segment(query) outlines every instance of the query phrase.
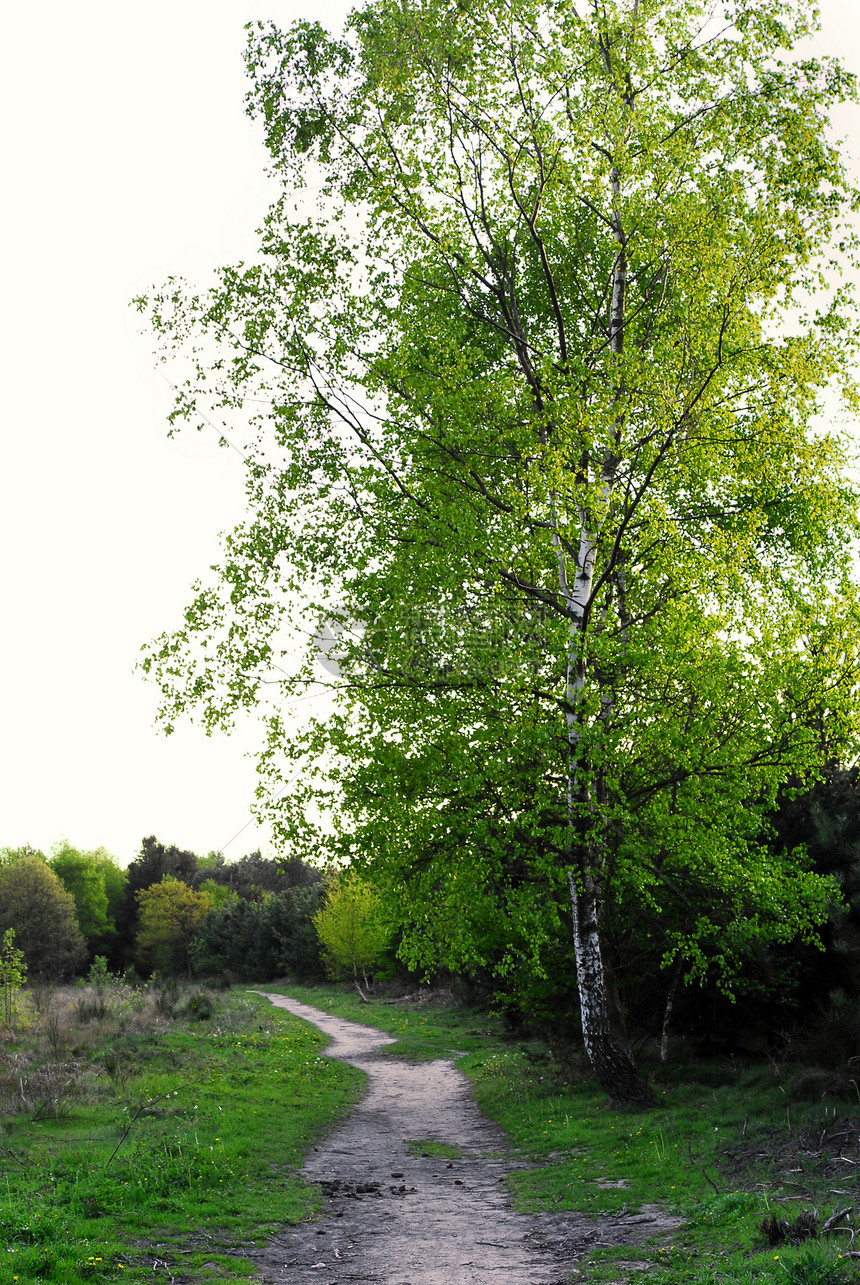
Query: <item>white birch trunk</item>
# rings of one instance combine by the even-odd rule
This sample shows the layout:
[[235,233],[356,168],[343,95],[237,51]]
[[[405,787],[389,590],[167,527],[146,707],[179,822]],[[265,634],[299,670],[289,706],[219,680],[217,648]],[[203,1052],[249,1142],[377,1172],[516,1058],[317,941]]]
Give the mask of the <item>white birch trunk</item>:
[[[602,953],[599,928],[601,839],[592,832],[589,815],[595,803],[595,788],[582,754],[587,674],[587,634],[598,548],[599,522],[607,513],[611,500],[620,453],[623,409],[619,405],[611,439],[604,451],[600,474],[599,510],[596,514],[580,508],[580,536],[576,570],[571,584],[561,538],[554,538],[559,568],[559,586],[569,611],[566,699],[568,747],[568,874],[577,975],[584,1042],[589,1061],[602,1086],[615,1101],[651,1104],[654,1096],[635,1070],[625,1035],[618,1036],[621,1018]],[[611,284],[609,340],[611,352],[620,357],[623,351],[627,262],[624,236],[619,213],[620,181],[616,167],[609,173],[613,204],[613,230],[618,246]],[[611,696],[604,692],[601,715],[607,719],[611,713]],[[614,398],[620,402],[625,389],[619,383]]]

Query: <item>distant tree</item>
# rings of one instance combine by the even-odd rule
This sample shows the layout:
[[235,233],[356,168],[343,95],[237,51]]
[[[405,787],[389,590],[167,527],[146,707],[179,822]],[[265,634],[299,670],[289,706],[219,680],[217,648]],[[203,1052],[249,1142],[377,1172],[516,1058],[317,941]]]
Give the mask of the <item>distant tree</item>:
[[121,963],[121,942],[118,930],[121,923],[125,906],[125,894],[127,879],[126,871],[120,867],[116,859],[101,846],[90,854],[100,870],[108,903],[108,915],[109,931],[105,938],[92,942],[92,949],[97,953],[107,954],[111,967],[118,968]]
[[0,935],[10,928],[14,929],[16,945],[23,953],[28,973],[35,977],[60,978],[71,975],[86,955],[85,945],[77,921],[74,898],[63,886],[59,878],[40,854],[26,854],[0,866]]
[[336,976],[351,976],[360,994],[359,973],[367,982],[367,974],[376,970],[391,939],[391,929],[382,919],[380,898],[371,886],[350,871],[344,871],[330,882],[324,906],[313,918],[329,971]]
[[227,971],[241,979],[269,979],[284,975],[302,978],[318,976],[322,971],[319,941],[313,920],[324,896],[321,882],[305,886],[297,886],[278,893],[264,894],[258,899],[246,899],[233,894],[228,902],[207,916],[192,947],[194,970],[201,973]]
[[136,939],[138,962],[145,968],[153,968],[167,973],[191,972],[189,950],[191,943],[213,905],[212,898],[208,893],[195,891],[186,883],[169,875],[160,882],[137,892],[139,908],[139,927]]
[[134,956],[135,944],[139,923],[139,892],[161,882],[167,876],[178,880],[193,888],[197,873],[198,857],[193,852],[161,843],[153,835],[143,839],[140,853],[130,864],[126,872],[123,905],[117,916],[117,926],[122,944],[123,961],[130,964]]
[[103,938],[113,926],[108,915],[108,900],[105,888],[104,873],[94,854],[77,850],[64,839],[55,849],[48,864],[65,888],[74,897],[79,928],[86,942]]
[[138,891],[160,882],[166,875],[191,885],[198,868],[198,856],[191,851],[178,849],[175,845],[166,845],[160,842],[153,835],[143,839],[140,853],[129,866],[127,872],[127,892],[135,897]]
[[318,870],[295,858],[283,859],[264,858],[258,850],[233,862],[209,860],[222,854],[211,854],[198,864],[198,877],[210,878],[228,887],[243,899],[260,900],[264,894],[278,894],[295,887],[305,887],[321,883],[322,875]]
[[24,857],[35,857],[44,862],[48,861],[45,854],[28,843],[16,848],[5,847],[0,849],[0,865],[8,865]]
[[212,910],[218,910],[237,899],[235,894],[225,884],[216,882],[216,880],[210,877],[201,881],[194,890],[209,895]]
[[90,854],[102,873],[108,904],[108,910],[109,918],[114,919],[123,902],[127,877],[126,872],[119,864],[116,858],[103,847],[99,847]]

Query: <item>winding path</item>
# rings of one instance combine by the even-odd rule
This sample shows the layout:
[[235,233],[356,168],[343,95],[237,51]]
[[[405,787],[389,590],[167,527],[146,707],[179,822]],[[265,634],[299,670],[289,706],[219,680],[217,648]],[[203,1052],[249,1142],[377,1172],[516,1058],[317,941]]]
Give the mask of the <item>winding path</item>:
[[[658,1231],[658,1211],[613,1217],[610,1224],[575,1214],[530,1216],[516,1213],[510,1206],[502,1180],[518,1166],[501,1131],[481,1115],[471,1096],[468,1081],[448,1060],[414,1064],[379,1055],[379,1050],[395,1039],[377,1030],[338,1018],[290,998],[259,991],[274,1004],[317,1026],[333,1040],[325,1054],[359,1068],[368,1076],[368,1090],[348,1119],[311,1153],[302,1170],[303,1178],[321,1184],[330,1204],[321,1221],[290,1228],[263,1250],[251,1254],[262,1282],[281,1285],[368,1283],[387,1285],[565,1285],[579,1255],[596,1244],[632,1243]],[[409,1143],[429,1139],[458,1148],[462,1157],[453,1161],[416,1153]]]

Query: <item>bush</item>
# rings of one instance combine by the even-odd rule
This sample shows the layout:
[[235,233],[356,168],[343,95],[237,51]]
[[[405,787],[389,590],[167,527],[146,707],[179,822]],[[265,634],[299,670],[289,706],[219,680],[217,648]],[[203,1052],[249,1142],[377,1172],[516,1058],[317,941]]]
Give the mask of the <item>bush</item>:
[[208,1020],[212,1017],[214,1009],[212,998],[205,991],[198,991],[190,996],[185,1006],[184,1012],[191,1020],[198,1021]]
[[96,987],[92,989],[88,988],[86,994],[75,1004],[75,1014],[78,1021],[84,1025],[92,1021],[102,1021],[111,1015],[111,1006],[107,996],[102,988]]

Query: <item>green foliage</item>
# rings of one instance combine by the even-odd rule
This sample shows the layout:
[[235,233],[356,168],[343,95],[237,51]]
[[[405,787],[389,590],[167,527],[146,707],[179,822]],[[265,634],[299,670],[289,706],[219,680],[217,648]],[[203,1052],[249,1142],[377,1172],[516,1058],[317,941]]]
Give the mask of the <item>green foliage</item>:
[[15,862],[23,858],[35,858],[44,862],[48,861],[44,853],[28,844],[15,848],[3,847],[0,851],[0,865],[7,865]]
[[243,899],[260,900],[267,894],[279,894],[294,889],[318,884],[321,880],[321,872],[296,859],[264,859],[260,852],[256,851],[241,858],[237,861],[226,862],[220,854],[210,854],[210,858],[198,859],[198,875],[208,878]]
[[[813,940],[834,891],[797,849],[768,846],[765,819],[785,782],[811,779],[856,736],[860,605],[852,565],[858,506],[841,434],[815,420],[832,385],[855,411],[856,312],[830,261],[854,262],[853,187],[825,129],[829,110],[856,90],[837,62],[798,60],[791,52],[815,24],[801,0],[740,7],[705,38],[703,4],[559,6],[529,0],[448,8],[431,0],[373,0],[354,12],[337,41],[312,23],[252,30],[250,112],[261,119],[285,192],[266,219],[258,262],[224,269],[201,295],[174,281],[140,304],[167,350],[193,354],[171,423],[233,408],[246,423],[250,518],[228,537],[214,583],[199,585],[178,631],[151,644],[143,665],[162,685],[166,726],[193,709],[208,729],[229,725],[237,709],[269,710],[260,764],[285,844],[311,855],[323,841],[311,818],[335,807],[338,855],[373,878],[409,965],[493,975],[527,1006],[548,977],[569,971],[556,945],[571,930],[585,1042],[615,1097],[642,1099],[627,1055],[611,976],[672,966],[730,991],[763,943]],[[291,610],[338,634],[335,713],[295,732],[278,703],[319,680],[316,654],[284,678],[278,636]],[[322,193],[312,216],[295,215],[292,193],[311,185]],[[284,760],[305,764],[298,785],[284,795]]]
[[3,1022],[8,1030],[14,1027],[19,1009],[18,997],[27,975],[23,952],[16,948],[14,929],[8,928],[3,934],[0,944],[0,1000],[2,1004]]
[[218,910],[235,898],[235,894],[231,893],[230,889],[224,885],[218,883],[212,878],[207,878],[200,882],[198,890],[209,898],[211,909]]
[[138,892],[139,916],[139,927],[136,940],[138,957],[143,966],[171,973],[186,971],[190,974],[189,947],[212,907],[211,897],[205,892],[196,892],[183,882],[170,876],[165,876],[160,882]]
[[784,1273],[785,1285],[840,1285],[854,1277],[850,1260],[844,1258],[832,1244],[809,1243],[794,1253],[780,1254],[779,1261]]
[[87,979],[90,985],[103,989],[106,986],[111,982],[112,978],[108,968],[106,956],[96,956],[93,961],[90,967]]
[[120,940],[122,944],[122,965],[127,966],[133,962],[138,926],[140,906],[138,893],[159,882],[167,876],[177,879],[189,886],[193,886],[197,871],[197,856],[189,851],[162,844],[153,836],[147,836],[142,842],[141,851],[127,869],[123,897],[123,903],[117,919]]
[[317,882],[298,886],[250,900],[233,896],[209,914],[199,929],[191,950],[194,972],[209,975],[226,971],[234,977],[249,980],[265,980],[286,975],[301,978],[320,976],[322,971],[318,940],[312,917],[319,909],[323,893],[322,885]]
[[185,1012],[189,1019],[195,1021],[207,1021],[213,1016],[214,1008],[212,997],[204,991],[197,991],[189,996],[185,1006]]
[[324,904],[314,917],[313,921],[324,950],[327,967],[333,977],[350,976],[355,979],[376,972],[391,941],[391,929],[383,917],[380,900],[372,886],[348,869],[332,877],[328,885]]
[[57,876],[40,855],[25,853],[0,866],[0,933],[13,927],[18,948],[23,952],[29,974],[34,977],[59,978],[70,975],[85,956],[85,946],[77,923],[74,898],[65,889]]
[[94,854],[79,852],[64,840],[54,851],[49,864],[65,888],[74,898],[79,928],[86,941],[104,938],[113,926],[108,919],[108,903],[102,867]]

